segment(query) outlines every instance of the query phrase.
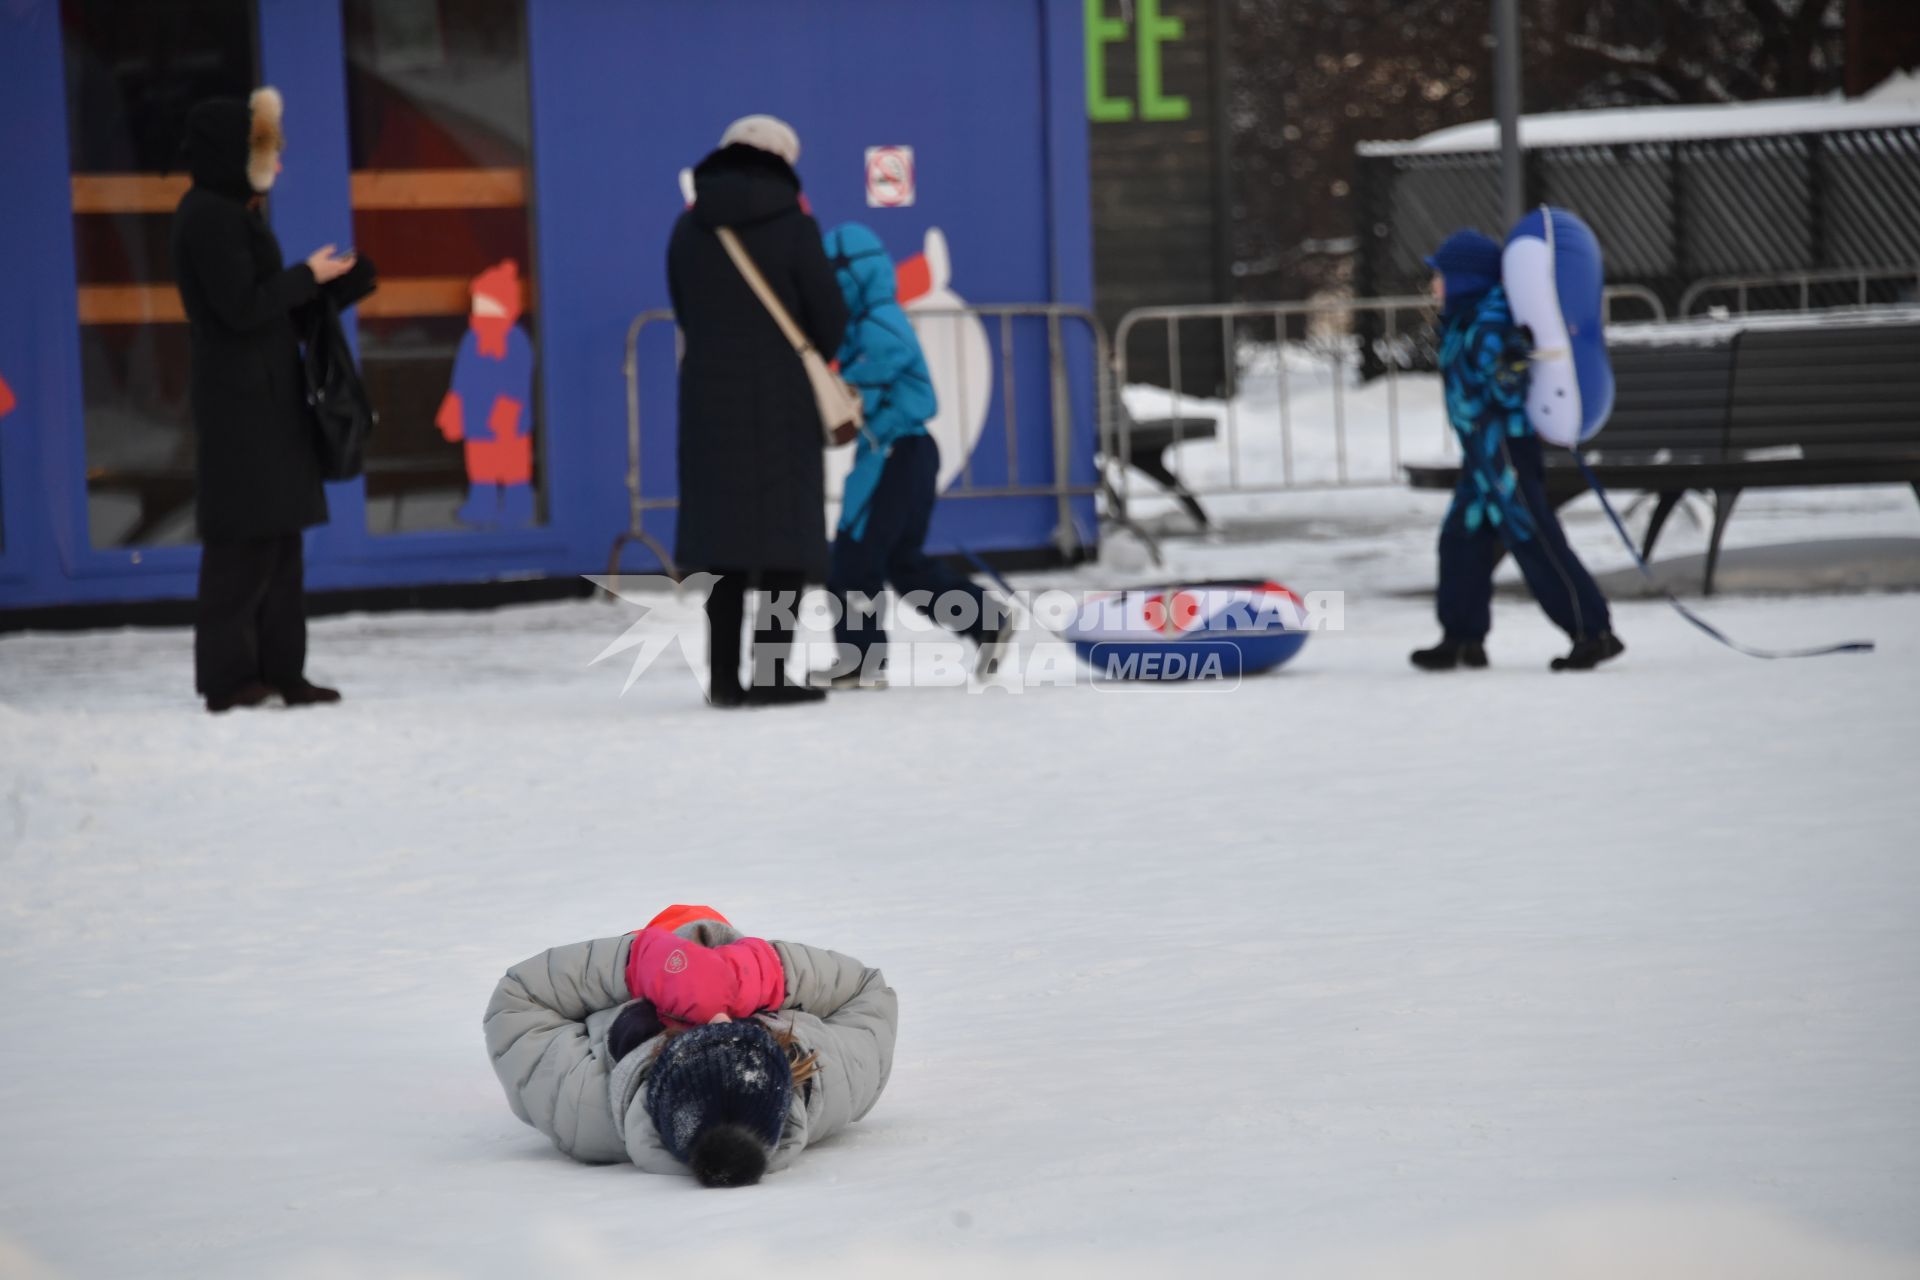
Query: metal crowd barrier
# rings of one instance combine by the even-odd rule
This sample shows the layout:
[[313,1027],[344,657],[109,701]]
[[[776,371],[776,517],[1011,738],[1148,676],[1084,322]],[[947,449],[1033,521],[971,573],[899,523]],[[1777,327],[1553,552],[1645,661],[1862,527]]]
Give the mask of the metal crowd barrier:
[[638,364],[638,343],[641,333],[653,324],[673,322],[672,310],[660,309],[639,313],[629,325],[624,344],[623,371],[627,400],[627,427],[628,465],[625,481],[629,497],[629,528],[614,539],[610,553],[608,577],[619,575],[621,554],[629,543],[638,542],[654,554],[668,574],[677,581],[681,576],[670,554],[662,543],[645,530],[643,523],[646,512],[653,510],[672,510],[678,507],[678,498],[646,498],[642,490],[642,435],[640,390]]
[[[1409,295],[1395,298],[1140,308],[1125,314],[1114,334],[1116,383],[1122,388],[1129,385],[1129,354],[1135,332],[1144,326],[1157,325],[1164,331],[1174,451],[1190,437],[1179,409],[1184,393],[1180,342],[1182,326],[1198,322],[1218,323],[1225,357],[1223,434],[1196,435],[1190,438],[1219,438],[1227,456],[1226,480],[1194,483],[1181,474],[1180,484],[1194,494],[1273,492],[1309,486],[1297,483],[1294,462],[1294,419],[1291,380],[1287,364],[1287,337],[1291,322],[1341,320],[1345,334],[1318,348],[1332,368],[1332,405],[1337,487],[1348,483],[1346,420],[1346,371],[1357,346],[1350,333],[1357,316],[1378,316],[1382,337],[1377,341],[1387,369],[1389,450],[1395,469],[1399,459],[1398,378],[1405,359],[1399,349],[1404,340],[1431,324],[1434,303],[1426,296]],[[1255,479],[1242,474],[1239,399],[1239,336],[1244,324],[1256,319],[1273,323],[1280,463],[1279,479]],[[1117,414],[1117,500],[1123,510],[1132,495],[1131,468],[1124,464],[1132,455],[1135,423],[1131,412]]]
[[[1100,483],[1073,484],[1073,375],[1068,358],[1066,332],[1069,326],[1083,327],[1091,339],[1095,364],[1089,371],[1095,403],[1096,441],[1103,456],[1111,452],[1107,447],[1114,411],[1114,390],[1106,372],[1113,367],[1111,347],[1103,326],[1089,309],[1070,305],[1017,303],[916,309],[909,314],[915,320],[978,318],[989,333],[989,362],[997,358],[994,386],[988,396],[998,395],[1007,474],[1004,483],[976,484],[974,457],[989,444],[984,433],[964,462],[959,476],[941,496],[945,499],[1052,497],[1058,505],[1054,541],[1062,553],[1070,556],[1080,551],[1082,539],[1073,517],[1072,500],[1100,494]],[[671,310],[653,310],[637,314],[626,331],[623,366],[627,400],[627,423],[629,526],[612,541],[608,575],[618,574],[622,553],[634,542],[646,547],[676,580],[681,574],[664,545],[643,527],[647,513],[678,509],[678,495],[647,497],[642,486],[643,433],[639,341],[647,327],[673,322]],[[1021,479],[1019,458],[1022,429],[1015,321],[1044,320],[1047,338],[1049,393],[1047,430],[1051,438],[1052,479],[1043,481]],[[962,325],[953,323],[954,367],[965,368]],[[963,399],[956,407],[965,422],[974,407]],[[677,430],[670,422],[661,430]]]
[[1748,315],[1750,298],[1755,292],[1798,297],[1798,307],[1765,307],[1761,310],[1813,311],[1812,291],[1821,286],[1854,285],[1853,306],[1867,306],[1876,301],[1869,296],[1873,284],[1896,285],[1911,282],[1913,287],[1911,300],[1920,300],[1920,265],[1900,268],[1842,268],[1763,275],[1718,277],[1701,280],[1689,287],[1681,297],[1677,310],[1682,319],[1694,318],[1696,306],[1702,298],[1715,293],[1733,295],[1731,314]]
[[[1160,326],[1170,385],[1167,389],[1172,450],[1192,439],[1218,439],[1226,454],[1225,477],[1195,482],[1174,464],[1178,485],[1192,495],[1250,494],[1399,483],[1402,435],[1399,378],[1416,364],[1416,347],[1429,342],[1435,313],[1433,300],[1424,294],[1393,297],[1292,302],[1149,307],[1127,312],[1114,332],[1115,380],[1120,389],[1129,385],[1128,364],[1134,336],[1146,326]],[[1278,475],[1248,476],[1242,466],[1239,341],[1250,320],[1271,327],[1278,395],[1276,413],[1279,450]],[[1288,349],[1321,356],[1330,369],[1334,474],[1330,480],[1303,481],[1296,475],[1293,390],[1287,362]],[[1347,375],[1363,352],[1368,343],[1381,365],[1386,386],[1387,471],[1382,475],[1355,481],[1349,463]],[[1218,431],[1197,433],[1183,423],[1181,341],[1183,325],[1217,322],[1225,361],[1225,387],[1203,389],[1196,398],[1211,398],[1218,390],[1224,402]],[[1117,464],[1110,497],[1122,513],[1132,493],[1130,458],[1138,425],[1122,404],[1111,437],[1118,450],[1107,453]],[[1630,285],[1606,290],[1609,321],[1622,302],[1644,308],[1652,322],[1665,322],[1668,313],[1657,295],[1642,286]],[[1296,327],[1331,321],[1338,332],[1329,340],[1291,343],[1287,334]],[[1436,423],[1446,450],[1453,447],[1453,434],[1443,418]],[[1360,337],[1362,329],[1379,336]]]
[[1618,304],[1623,301],[1630,301],[1646,308],[1648,313],[1646,320],[1655,323],[1665,323],[1669,317],[1666,306],[1658,294],[1650,287],[1636,284],[1625,284],[1607,287],[1604,294],[1607,324],[1620,322],[1616,313]]

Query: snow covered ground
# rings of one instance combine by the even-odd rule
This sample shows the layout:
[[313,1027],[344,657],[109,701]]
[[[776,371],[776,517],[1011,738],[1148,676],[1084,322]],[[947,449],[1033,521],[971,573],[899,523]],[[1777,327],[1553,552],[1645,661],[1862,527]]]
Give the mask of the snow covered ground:
[[[312,673],[348,691],[341,708],[204,716],[189,697],[190,637],[172,629],[0,638],[0,1276],[407,1277],[647,1274],[663,1259],[716,1275],[1217,1274],[1492,1276],[1887,1276],[1920,1274],[1920,888],[1913,761],[1920,716],[1920,594],[1742,595],[1708,603],[1713,620],[1754,644],[1874,637],[1878,654],[1769,664],[1724,652],[1654,602],[1619,603],[1625,658],[1591,676],[1547,672],[1563,643],[1524,598],[1499,600],[1490,671],[1421,677],[1404,654],[1430,638],[1431,541],[1445,497],[1386,489],[1269,498],[1237,534],[1167,542],[1173,573],[1274,573],[1298,588],[1347,590],[1346,631],[1315,636],[1294,665],[1225,694],[1079,687],[844,695],[817,711],[714,714],[673,651],[622,696],[624,662],[590,663],[639,611],[598,601],[465,614],[351,616],[314,624]],[[883,966],[901,995],[903,1026],[893,1083],[870,1119],[755,1189],[732,1192],[565,1160],[509,1114],[482,1052],[480,1011],[504,967],[551,944],[632,928],[672,900],[715,902],[752,930],[831,945]],[[1752,495],[1729,534],[1757,562],[1771,545],[1838,537],[1920,547],[1920,508],[1906,489]],[[1104,565],[1020,581],[1087,586],[1142,577],[1123,538]],[[1571,509],[1574,541],[1603,570],[1623,567],[1595,513]],[[661,596],[643,629],[689,620],[693,605]],[[1698,550],[1699,531],[1677,522],[1673,554]]]

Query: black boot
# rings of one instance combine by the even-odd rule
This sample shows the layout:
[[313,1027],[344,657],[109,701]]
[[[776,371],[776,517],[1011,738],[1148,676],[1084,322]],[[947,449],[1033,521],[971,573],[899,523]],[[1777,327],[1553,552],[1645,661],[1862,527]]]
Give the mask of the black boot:
[[1418,668],[1428,671],[1448,671],[1460,666],[1476,669],[1487,667],[1486,655],[1481,642],[1443,638],[1441,642],[1432,648],[1415,651],[1410,655],[1410,661]]
[[1570,653],[1564,657],[1553,659],[1550,665],[1553,671],[1576,670],[1590,670],[1624,652],[1625,645],[1609,630],[1594,638],[1576,640]]
[[987,680],[998,674],[1001,660],[1012,639],[1013,625],[1010,617],[1002,617],[997,626],[983,633],[979,638],[974,673],[976,679]]
[[286,705],[290,707],[299,706],[335,704],[342,700],[342,695],[337,689],[316,685],[302,678],[296,682],[282,686],[279,691]]
[[217,715],[238,707],[247,708],[260,706],[276,694],[276,690],[260,681],[251,681],[232,693],[207,697],[205,704],[208,711]]
[[757,684],[745,691],[745,705],[752,707],[786,706],[824,702],[827,697],[827,689],[787,683],[784,679],[775,683]]

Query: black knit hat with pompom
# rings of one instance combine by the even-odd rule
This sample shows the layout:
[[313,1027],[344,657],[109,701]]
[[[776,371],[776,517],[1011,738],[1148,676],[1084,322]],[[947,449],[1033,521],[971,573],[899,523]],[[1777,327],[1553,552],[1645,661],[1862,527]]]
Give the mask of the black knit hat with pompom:
[[785,1051],[767,1027],[755,1019],[699,1026],[669,1038],[649,1073],[646,1084],[648,1113],[665,1147],[674,1157],[690,1165],[697,1178],[706,1186],[749,1185],[758,1181],[783,1130],[792,1090],[792,1071]]

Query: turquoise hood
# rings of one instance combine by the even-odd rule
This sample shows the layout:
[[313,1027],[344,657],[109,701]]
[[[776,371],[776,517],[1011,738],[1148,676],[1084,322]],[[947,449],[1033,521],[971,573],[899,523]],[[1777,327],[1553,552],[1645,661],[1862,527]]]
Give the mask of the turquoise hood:
[[833,229],[825,238],[825,248],[850,311],[857,317],[897,300],[896,275],[892,261],[878,235],[864,224],[846,223]]

